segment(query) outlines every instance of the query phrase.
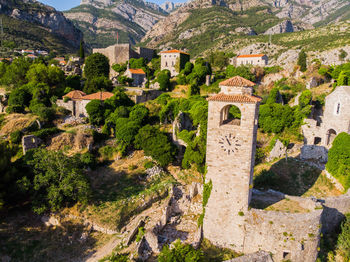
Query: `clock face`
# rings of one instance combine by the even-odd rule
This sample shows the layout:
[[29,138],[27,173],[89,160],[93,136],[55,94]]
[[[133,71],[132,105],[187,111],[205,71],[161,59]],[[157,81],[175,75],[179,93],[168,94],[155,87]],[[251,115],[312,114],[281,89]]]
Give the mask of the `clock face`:
[[229,155],[231,155],[239,150],[240,145],[241,147],[241,143],[240,139],[235,136],[231,134],[229,134],[219,138],[219,144],[222,150],[228,154]]

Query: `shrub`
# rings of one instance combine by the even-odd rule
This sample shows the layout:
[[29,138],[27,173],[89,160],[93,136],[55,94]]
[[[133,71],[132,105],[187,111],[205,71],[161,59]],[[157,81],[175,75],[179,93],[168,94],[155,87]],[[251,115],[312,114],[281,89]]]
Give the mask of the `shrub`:
[[350,135],[343,132],[338,135],[334,140],[331,148],[328,154],[328,161],[326,165],[326,169],[336,178],[337,178],[344,187],[346,191],[350,186]]
[[108,160],[112,159],[115,152],[117,151],[116,148],[109,146],[104,146],[99,149],[99,153],[103,159],[104,160]]
[[153,168],[155,165],[152,161],[148,161],[144,164],[144,168],[147,169]]
[[200,250],[195,250],[191,245],[187,244],[182,244],[180,240],[177,240],[173,245],[172,249],[167,245],[164,246],[158,258],[158,262],[199,262],[204,261],[204,255],[202,251]]
[[14,131],[16,132],[12,132],[10,135],[10,139],[12,143],[19,144],[21,141],[23,135],[21,131]]
[[136,237],[136,242],[142,241],[141,240],[145,233],[145,228],[143,227],[139,227],[138,229],[138,233]]
[[160,86],[160,90],[163,91],[170,91],[171,87],[170,81],[171,75],[170,71],[168,70],[163,70],[158,74],[157,78],[157,82],[158,82]]
[[33,136],[34,135],[42,139],[45,139],[62,131],[56,127],[51,127],[53,128],[49,128],[41,129],[37,131],[33,132]]
[[349,261],[350,259],[350,214],[347,214],[345,220],[342,222],[341,227],[341,232],[339,236],[338,235],[337,246],[337,254],[339,254],[343,259],[343,261]]

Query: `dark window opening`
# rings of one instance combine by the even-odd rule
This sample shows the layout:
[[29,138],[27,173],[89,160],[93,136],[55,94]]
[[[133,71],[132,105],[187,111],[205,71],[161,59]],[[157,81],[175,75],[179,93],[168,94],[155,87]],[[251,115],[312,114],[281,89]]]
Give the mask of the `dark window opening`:
[[340,112],[340,103],[337,104],[337,109],[336,114],[338,115]]
[[319,137],[315,137],[314,140],[314,145],[317,145],[321,143],[321,138]]

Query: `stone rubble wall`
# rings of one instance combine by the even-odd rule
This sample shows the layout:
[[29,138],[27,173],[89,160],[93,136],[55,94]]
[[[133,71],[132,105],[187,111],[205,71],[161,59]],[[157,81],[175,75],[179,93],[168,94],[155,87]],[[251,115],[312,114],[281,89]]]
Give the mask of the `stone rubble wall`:
[[264,251],[258,251],[258,252],[251,254],[249,254],[239,257],[229,260],[223,261],[226,262],[253,262],[251,261],[258,262],[273,262],[273,261],[269,252]]
[[333,231],[338,227],[341,222],[345,217],[345,214],[350,213],[350,194],[349,190],[346,194],[336,197],[330,197],[325,199],[323,205],[324,206],[322,218],[322,232],[325,233],[329,233]]
[[264,250],[273,254],[274,261],[281,261],[286,258],[284,253],[288,253],[290,257],[291,261],[297,261],[314,262],[317,258],[320,234],[322,209],[313,211],[309,213],[297,214],[292,214],[284,212],[265,211],[263,210],[251,209],[245,216],[245,223],[238,225],[244,228],[244,238],[243,253],[252,253],[258,250]]
[[320,162],[321,163],[326,163],[328,160],[328,151],[325,147],[321,146],[311,145],[304,145],[301,149],[300,159],[303,160],[315,160]]

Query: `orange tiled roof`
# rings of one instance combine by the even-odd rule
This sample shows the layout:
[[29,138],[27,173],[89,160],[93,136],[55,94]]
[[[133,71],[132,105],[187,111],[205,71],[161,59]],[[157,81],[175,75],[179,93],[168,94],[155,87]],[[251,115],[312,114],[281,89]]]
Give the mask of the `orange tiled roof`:
[[265,55],[263,54],[252,54],[248,55],[240,55],[236,57],[238,58],[246,58],[261,57]]
[[242,87],[251,87],[255,86],[255,83],[244,78],[240,76],[236,76],[219,83],[219,86],[225,86]]
[[80,99],[84,96],[86,96],[86,93],[83,92],[79,90],[74,90],[70,92],[63,96],[64,97],[68,97],[72,99]]
[[207,99],[209,101],[230,102],[249,103],[257,103],[261,101],[262,100],[260,97],[248,95],[230,95],[222,93],[219,93],[219,94],[212,96]]
[[80,99],[85,100],[103,100],[103,101],[110,98],[114,96],[114,94],[109,92],[99,92],[95,93],[81,97],[83,98]]
[[142,69],[129,69],[129,71],[133,74],[145,74],[144,70]]
[[187,53],[176,49],[172,49],[174,50],[168,50],[160,52],[161,54],[166,53],[181,53],[187,55],[191,55]]

